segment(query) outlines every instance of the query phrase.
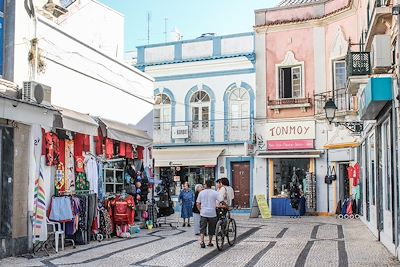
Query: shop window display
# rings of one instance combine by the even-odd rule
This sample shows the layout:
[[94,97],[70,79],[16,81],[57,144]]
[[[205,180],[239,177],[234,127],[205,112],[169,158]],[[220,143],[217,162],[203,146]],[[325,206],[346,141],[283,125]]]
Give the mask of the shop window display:
[[273,181],[274,191],[274,197],[279,195],[284,196],[289,196],[290,184],[292,181],[293,174],[296,174],[299,180],[300,185],[302,192],[306,186],[306,175],[309,169],[309,165],[310,159],[273,159],[274,169],[274,177]]

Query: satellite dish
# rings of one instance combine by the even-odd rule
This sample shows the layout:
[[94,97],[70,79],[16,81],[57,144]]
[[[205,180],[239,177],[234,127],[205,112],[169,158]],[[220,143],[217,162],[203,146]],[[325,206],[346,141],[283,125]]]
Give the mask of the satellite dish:
[[44,96],[44,89],[41,84],[36,84],[34,88],[34,97],[37,103],[40,104],[43,102]]

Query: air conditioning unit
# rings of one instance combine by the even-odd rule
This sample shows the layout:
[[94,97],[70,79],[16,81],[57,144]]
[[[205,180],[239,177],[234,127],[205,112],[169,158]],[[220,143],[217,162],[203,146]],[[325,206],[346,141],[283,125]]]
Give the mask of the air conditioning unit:
[[62,4],[61,2],[60,4],[60,0],[48,0],[48,2],[44,5],[44,9],[50,13],[56,18],[68,12],[68,9],[64,8]]
[[34,103],[50,106],[51,104],[51,87],[43,84],[38,83],[34,81],[27,81],[23,83],[22,96],[22,100],[32,102],[36,102]]
[[389,35],[375,35],[373,41],[372,40],[371,53],[371,61],[372,69],[374,73],[387,73],[387,72],[392,66],[392,58],[391,39]]

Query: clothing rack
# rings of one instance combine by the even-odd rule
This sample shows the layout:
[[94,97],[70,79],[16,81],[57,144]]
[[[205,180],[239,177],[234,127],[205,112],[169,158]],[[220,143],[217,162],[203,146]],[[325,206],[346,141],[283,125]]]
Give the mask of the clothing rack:
[[95,192],[92,190],[76,190],[74,191],[59,191],[56,193],[60,196],[73,195],[86,194],[90,194]]

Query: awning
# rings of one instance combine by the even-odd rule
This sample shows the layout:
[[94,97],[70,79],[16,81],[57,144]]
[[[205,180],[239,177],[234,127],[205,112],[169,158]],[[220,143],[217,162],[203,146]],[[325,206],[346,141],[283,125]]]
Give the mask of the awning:
[[120,141],[128,143],[135,145],[138,145],[146,147],[151,146],[152,142],[152,139],[146,132],[136,129],[132,126],[122,123],[107,119],[99,118],[100,121],[105,125],[106,129],[106,136],[109,138]]
[[54,127],[71,131],[75,132],[89,135],[94,136],[98,136],[98,125],[94,119],[90,115],[82,113],[61,107],[56,107],[60,109],[59,114],[60,118],[56,118],[54,123]]
[[256,156],[256,157],[263,158],[319,158],[322,153],[325,151],[321,150],[281,150],[279,151],[272,151],[258,152]]
[[352,142],[350,143],[333,144],[328,144],[323,147],[325,149],[337,149],[350,148],[354,148],[359,146],[361,144],[357,142]]
[[189,148],[173,148],[157,149],[153,149],[152,153],[155,160],[155,167],[183,166],[215,166],[217,163],[217,159],[223,150],[223,148],[213,148],[193,147]]

